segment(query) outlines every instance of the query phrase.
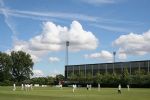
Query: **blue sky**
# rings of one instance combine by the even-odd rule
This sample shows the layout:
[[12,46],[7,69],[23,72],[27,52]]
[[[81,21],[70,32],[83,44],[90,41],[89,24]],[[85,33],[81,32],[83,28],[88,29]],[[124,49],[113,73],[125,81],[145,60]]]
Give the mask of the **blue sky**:
[[54,75],[60,73],[64,74],[65,56],[65,41],[70,41],[69,52],[69,64],[101,63],[109,62],[113,62],[113,57],[112,52],[116,50],[116,61],[144,60],[150,59],[150,19],[149,7],[150,1],[148,0],[0,0],[0,51],[9,53],[10,51],[15,50],[15,51],[22,50],[28,52],[32,57],[34,61],[34,70],[35,76],[43,76]]

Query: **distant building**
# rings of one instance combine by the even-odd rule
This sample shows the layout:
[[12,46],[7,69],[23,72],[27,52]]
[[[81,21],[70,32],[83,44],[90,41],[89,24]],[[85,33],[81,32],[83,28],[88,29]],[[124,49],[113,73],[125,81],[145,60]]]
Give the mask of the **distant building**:
[[150,60],[146,60],[144,61],[137,61],[121,62],[109,63],[105,63],[89,64],[73,65],[66,65],[65,68],[65,78],[67,78],[73,74],[74,75],[79,75],[81,72],[85,77],[86,79],[87,75],[88,74],[92,74],[90,75],[94,76],[98,73],[104,74],[107,73],[112,73],[114,72],[118,74],[121,74],[125,68],[127,68],[129,73],[130,75],[131,73],[131,75],[135,73],[135,71],[144,71],[145,73],[149,73]]

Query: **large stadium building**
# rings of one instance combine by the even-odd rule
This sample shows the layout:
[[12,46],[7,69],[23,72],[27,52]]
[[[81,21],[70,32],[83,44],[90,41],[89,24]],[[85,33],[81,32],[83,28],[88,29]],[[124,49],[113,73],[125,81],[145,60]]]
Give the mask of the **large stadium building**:
[[121,74],[125,68],[127,68],[129,73],[130,75],[131,73],[131,75],[135,73],[135,71],[142,71],[146,73],[149,73],[150,61],[150,60],[145,60],[143,61],[137,61],[121,62],[109,63],[105,63],[89,64],[73,65],[66,65],[65,68],[65,75],[66,79],[70,77],[72,74],[75,75],[79,75],[81,72],[85,77],[86,79],[87,75],[88,74],[92,74],[90,75],[94,76],[98,73],[104,74],[107,73],[112,73],[114,72],[118,74]]

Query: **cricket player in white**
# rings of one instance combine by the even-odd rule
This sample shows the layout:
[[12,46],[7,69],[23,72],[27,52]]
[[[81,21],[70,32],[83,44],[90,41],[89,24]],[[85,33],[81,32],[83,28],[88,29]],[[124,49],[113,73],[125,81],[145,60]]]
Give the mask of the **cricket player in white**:
[[24,84],[21,85],[21,90],[24,90]]
[[118,89],[118,93],[121,94],[121,85],[119,83]]
[[130,86],[128,84],[127,86],[128,92],[130,90]]
[[100,84],[98,84],[98,91],[100,91]]
[[73,83],[73,93],[75,90],[75,85]]
[[17,90],[16,89],[16,84],[13,84],[13,91]]

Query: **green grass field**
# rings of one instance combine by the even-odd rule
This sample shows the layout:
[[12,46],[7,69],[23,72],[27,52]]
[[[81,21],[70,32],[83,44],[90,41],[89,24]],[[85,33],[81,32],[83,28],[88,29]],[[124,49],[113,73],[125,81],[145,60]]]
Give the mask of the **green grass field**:
[[99,91],[98,92],[97,88],[92,88],[92,90],[91,91],[87,91],[86,88],[78,88],[75,92],[75,93],[72,92],[72,88],[63,88],[62,90],[58,88],[51,87],[43,88],[34,88],[34,90],[26,92],[21,90],[18,86],[16,91],[12,91],[12,87],[0,87],[0,100],[150,100],[150,89],[132,89],[129,91],[125,88],[122,89],[122,94],[118,94],[117,92],[117,88],[103,88]]

